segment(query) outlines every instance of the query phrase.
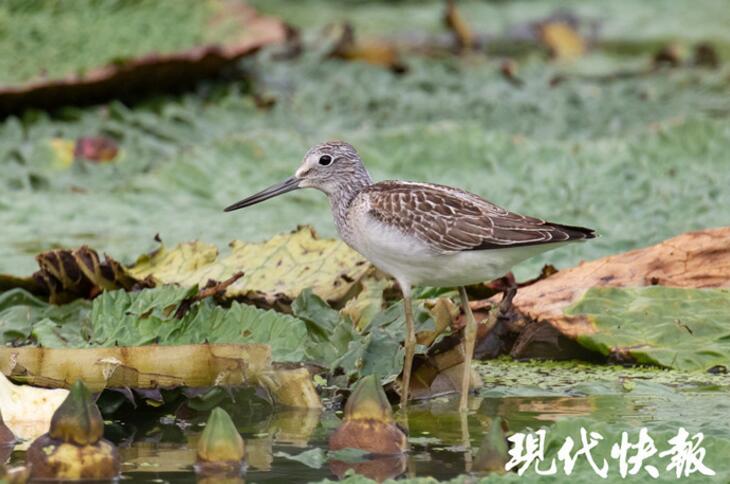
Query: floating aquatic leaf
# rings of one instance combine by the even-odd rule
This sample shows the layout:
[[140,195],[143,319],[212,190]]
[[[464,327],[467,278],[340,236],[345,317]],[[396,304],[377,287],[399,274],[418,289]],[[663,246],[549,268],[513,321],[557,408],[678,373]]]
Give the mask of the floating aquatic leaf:
[[318,238],[312,228],[304,227],[289,234],[282,234],[262,243],[232,242],[229,255],[220,256],[214,246],[197,242],[179,245],[172,249],[162,247],[150,255],[139,259],[128,271],[140,280],[149,277],[163,284],[177,284],[187,287],[202,285],[209,280],[225,280],[241,270],[245,275],[227,289],[226,296],[232,298],[242,297],[274,306],[278,303],[287,305],[308,287],[323,300],[336,301],[343,299],[368,270],[370,266],[362,257],[340,241]]
[[311,468],[318,469],[322,467],[326,461],[326,455],[324,450],[320,448],[314,448],[294,455],[281,451],[275,453],[273,457],[279,457],[294,461],[299,462]]
[[252,343],[265,343],[271,346],[273,360],[278,361],[303,361],[306,348],[301,343],[307,339],[307,326],[302,320],[270,310],[265,310],[233,301],[228,308],[218,306],[208,299],[195,304],[179,319],[174,317],[181,302],[196,292],[195,288],[190,289],[174,286],[164,286],[159,288],[130,293],[123,291],[106,292],[94,300],[91,318],[93,330],[93,344],[107,346],[115,345],[134,346],[158,342],[164,344],[227,343],[247,344]]
[[[277,19],[260,15],[245,2],[185,1],[163,9],[154,3],[114,6],[93,3],[65,4],[51,8],[14,9],[11,5],[0,10],[1,16],[11,28],[3,54],[1,82],[6,86],[0,89],[0,113],[19,112],[31,107],[52,109],[70,104],[85,104],[156,90],[186,86],[193,80],[209,77],[264,46],[284,41],[287,36],[287,27]],[[87,45],[85,56],[40,55],[41,46],[50,46],[69,52]],[[27,25],[36,34],[28,36],[27,31],[12,29],[13,24]],[[88,39],[95,39],[97,45],[88,49]],[[29,52],[35,52],[38,60],[31,62]],[[12,81],[23,84],[7,86]],[[122,34],[126,42],[118,42]]]
[[26,343],[36,343],[42,346],[51,347],[83,346],[90,330],[90,302],[83,300],[77,300],[72,303],[60,306],[48,304],[19,287],[0,294],[0,341],[4,344],[12,343],[16,345]]
[[730,289],[689,289],[656,286],[643,288],[592,288],[577,302],[566,310],[566,315],[586,317],[593,330],[577,336],[582,345],[618,360],[657,365],[684,370],[705,370],[718,365],[730,366]]
[[[563,355],[590,357],[582,347],[573,343],[577,338],[595,332],[595,327],[584,317],[578,314],[571,316],[564,314],[565,309],[579,300],[591,287],[631,287],[656,285],[681,288],[701,288],[730,287],[730,226],[682,234],[655,245],[590,261],[569,269],[562,270],[549,277],[519,289],[513,303],[516,312],[527,318],[513,318],[506,329],[508,334],[497,338],[507,337],[517,341],[512,349],[511,355],[518,358],[544,355],[553,358]],[[541,323],[545,328],[537,328]]]

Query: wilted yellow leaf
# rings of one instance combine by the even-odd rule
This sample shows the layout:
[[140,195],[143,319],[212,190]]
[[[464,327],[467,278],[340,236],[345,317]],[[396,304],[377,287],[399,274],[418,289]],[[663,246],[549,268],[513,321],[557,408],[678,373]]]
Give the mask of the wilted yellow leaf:
[[319,239],[311,227],[303,227],[291,233],[278,235],[263,243],[232,242],[230,254],[220,257],[216,246],[199,242],[181,244],[172,249],[162,248],[150,255],[141,257],[127,272],[136,278],[143,279],[149,276],[158,283],[167,284],[175,283],[183,286],[204,285],[209,280],[225,280],[241,270],[245,275],[227,288],[226,297],[243,297],[272,305],[283,300],[288,303],[299,295],[302,290],[310,287],[317,296],[329,301],[338,301],[344,298],[371,267],[361,256],[341,242],[333,239]]
[[257,382],[268,390],[278,404],[286,407],[299,408],[319,409],[322,405],[320,399],[312,382],[312,378],[309,372],[306,368],[299,368],[288,370],[276,370],[262,373],[257,376]]
[[376,314],[382,311],[384,303],[383,295],[383,291],[393,284],[392,280],[388,279],[366,278],[362,280],[362,289],[356,298],[350,299],[340,313],[349,317],[358,330],[362,331],[370,322]]
[[583,55],[586,50],[586,45],[584,39],[575,29],[565,22],[556,21],[543,24],[540,29],[540,35],[541,39],[548,47],[553,57],[560,60],[570,60],[575,59]]
[[49,141],[53,153],[54,165],[59,168],[67,168],[71,166],[74,160],[75,140],[72,140],[60,138],[54,138]]

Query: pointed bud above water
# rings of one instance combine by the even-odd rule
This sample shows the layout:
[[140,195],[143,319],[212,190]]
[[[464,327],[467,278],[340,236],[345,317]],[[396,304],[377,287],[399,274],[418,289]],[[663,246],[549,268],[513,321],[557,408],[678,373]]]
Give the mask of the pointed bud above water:
[[211,413],[197,446],[197,456],[199,461],[210,463],[225,463],[240,462],[245,456],[245,444],[236,427],[227,412],[217,406]]
[[332,435],[329,440],[329,448],[333,450],[348,448],[360,449],[374,454],[385,455],[401,454],[407,447],[407,439],[405,434],[394,422],[390,405],[379,381],[375,376],[371,375],[363,378],[357,383],[346,404],[345,409],[344,421]]
[[49,432],[36,439],[26,451],[26,462],[30,470],[32,480],[105,480],[116,479],[120,472],[120,460],[117,448],[110,442],[102,438],[104,425],[100,412],[83,382],[77,381],[66,398],[53,415],[51,420]]
[[347,401],[344,411],[346,420],[372,419],[387,424],[393,422],[392,409],[379,381],[374,375],[369,375],[361,379],[356,385]]
[[506,473],[505,466],[509,459],[507,441],[503,425],[503,421],[499,416],[492,420],[489,431],[485,434],[479,449],[472,469],[477,472],[494,473]]
[[89,391],[82,381],[78,380],[72,387],[68,396],[53,415],[48,433],[51,438],[79,445],[87,445],[96,443],[102,438],[104,426],[102,416]]

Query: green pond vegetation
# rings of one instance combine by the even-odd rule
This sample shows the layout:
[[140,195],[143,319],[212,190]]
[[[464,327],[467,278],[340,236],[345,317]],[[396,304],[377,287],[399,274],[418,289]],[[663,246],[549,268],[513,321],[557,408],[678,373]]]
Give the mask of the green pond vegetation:
[[57,79],[72,75],[82,75],[89,70],[109,64],[123,63],[132,58],[154,53],[165,54],[205,44],[222,42],[231,38],[241,26],[215,16],[222,2],[189,0],[7,0],[0,3],[0,85],[16,85],[28,80]]
[[[358,147],[374,179],[408,179],[458,185],[518,212],[597,229],[601,238],[551,252],[517,267],[517,278],[533,277],[545,262],[561,267],[655,243],[685,231],[730,224],[730,129],[729,10],[723,1],[567,2],[459,2],[475,30],[499,34],[563,8],[601,23],[599,46],[574,63],[547,62],[538,51],[517,58],[522,87],[513,86],[499,73],[499,58],[480,55],[403,58],[409,69],[403,76],[363,63],[323,60],[315,47],[285,62],[267,52],[242,60],[240,79],[202,84],[192,94],[154,97],[130,107],[117,102],[84,109],[68,108],[52,114],[32,110],[0,123],[0,275],[27,276],[38,268],[33,256],[44,250],[88,245],[127,264],[158,246],[156,234],[169,246],[194,239],[224,247],[231,240],[261,241],[305,223],[314,226],[322,237],[336,235],[324,195],[302,190],[241,212],[223,214],[222,207],[292,174],[309,146],[336,137]],[[647,427],[661,451],[680,426],[705,435],[706,464],[717,472],[717,482],[730,481],[730,469],[723,460],[730,450],[729,404],[728,355],[728,292],[649,289],[592,290],[567,311],[590,316],[598,331],[578,341],[601,355],[617,346],[631,348],[640,363],[662,365],[631,368],[574,362],[521,362],[499,359],[477,365],[485,384],[473,401],[469,416],[460,420],[454,398],[437,398],[417,404],[409,413],[412,476],[425,476],[465,483],[468,462],[497,416],[503,419],[511,433],[548,428],[547,455],[553,458],[567,435],[578,441],[581,426],[605,436],[595,455],[610,460],[610,445],[626,430],[635,442],[640,427]],[[173,311],[196,291],[188,287],[165,286],[136,292],[108,291],[94,298],[55,307],[19,288],[0,294],[0,342],[71,347],[210,342],[268,342],[278,363],[314,362],[327,369],[342,368],[337,385],[373,372],[389,382],[401,371],[402,306],[382,307],[382,286],[368,310],[369,324],[356,330],[349,319],[306,290],[293,302],[290,315],[239,302],[200,301],[178,320]],[[88,2],[3,2],[0,7],[0,84],[19,83],[38,75],[63,76],[152,51],[165,52],[227,38],[231,30],[200,29],[212,17],[214,2]],[[314,480],[330,478],[325,441],[341,417],[332,409],[308,418],[251,404],[231,413],[252,454],[247,479],[257,482],[272,478],[270,470]],[[347,18],[363,37],[443,32],[440,2],[347,2],[340,8],[319,0],[292,3],[268,0],[252,2],[265,13],[281,17],[302,28],[306,46],[316,45],[323,26]],[[686,65],[633,76],[611,76],[622,69],[644,69],[659,46],[675,41],[686,53],[699,41],[711,41],[724,61],[717,70]],[[111,163],[65,162],[58,141],[100,135],[116,140],[121,152]],[[169,464],[199,426],[180,427],[158,416],[139,423],[140,435],[154,436],[170,447],[159,451],[159,462]],[[484,482],[549,482],[530,471],[524,475],[486,476]],[[593,482],[598,478],[581,458],[570,481]],[[150,478],[143,460],[124,468],[135,481]],[[130,422],[118,421],[111,427],[117,441],[129,433]],[[434,328],[433,316],[419,306],[420,329]],[[186,462],[159,474],[170,478],[191,472]],[[276,100],[268,109],[258,106],[251,93]],[[659,463],[662,480],[676,480]],[[613,460],[609,481],[619,480]]]

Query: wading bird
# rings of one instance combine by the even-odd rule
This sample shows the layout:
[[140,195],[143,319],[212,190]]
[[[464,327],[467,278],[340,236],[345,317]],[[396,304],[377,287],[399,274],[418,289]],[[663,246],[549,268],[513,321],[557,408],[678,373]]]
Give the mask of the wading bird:
[[441,185],[401,181],[373,182],[356,150],[349,143],[334,141],[317,145],[308,151],[294,176],[225,208],[227,212],[253,205],[290,191],[302,188],[315,188],[327,194],[339,236],[352,248],[361,254],[378,268],[394,277],[402,290],[407,331],[401,393],[402,404],[407,405],[412,365],[416,342],[411,299],[412,286],[458,287],[466,322],[464,333],[464,362],[459,410],[466,410],[471,363],[476,335],[476,323],[469,306],[465,286],[501,277],[519,262],[568,242],[594,238],[596,234],[591,229],[554,223],[509,212],[476,195],[459,189]]

